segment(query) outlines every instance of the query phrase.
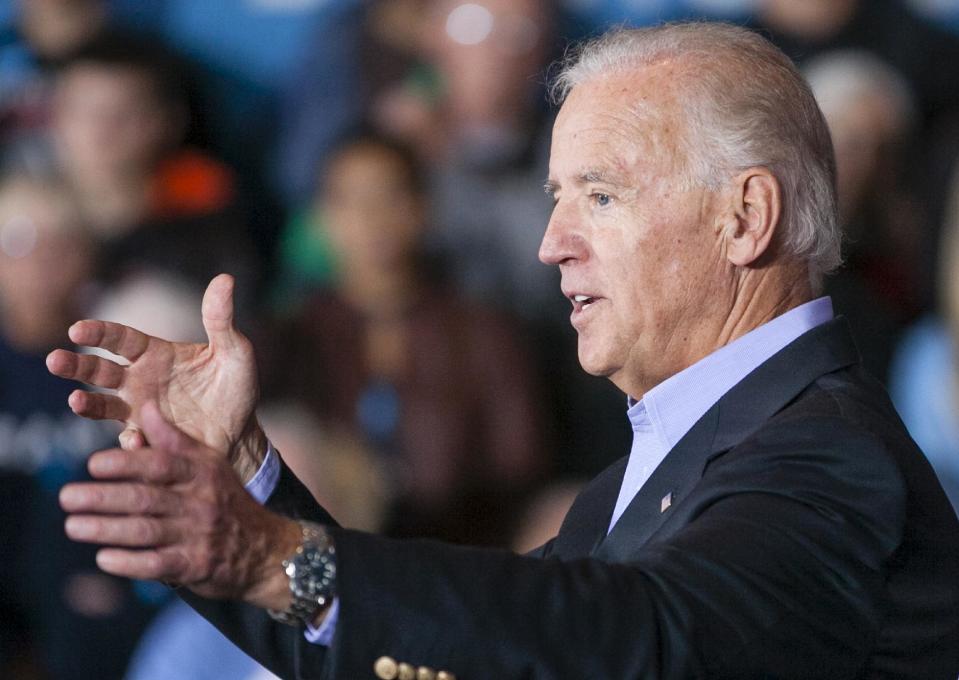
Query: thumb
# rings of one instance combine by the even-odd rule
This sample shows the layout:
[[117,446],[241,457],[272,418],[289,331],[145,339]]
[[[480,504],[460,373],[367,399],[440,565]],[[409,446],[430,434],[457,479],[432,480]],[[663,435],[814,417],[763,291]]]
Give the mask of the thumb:
[[235,282],[233,277],[228,274],[220,274],[211,280],[204,294],[201,308],[202,322],[210,344],[214,348],[231,349],[236,346],[241,336],[239,332],[234,325],[234,305],[233,298]]
[[140,425],[143,435],[153,448],[175,453],[185,453],[196,447],[197,443],[191,438],[165,419],[155,401],[150,400],[142,407],[140,415]]
[[136,425],[128,424],[119,436],[121,448],[127,451],[133,451],[148,445],[141,430]]

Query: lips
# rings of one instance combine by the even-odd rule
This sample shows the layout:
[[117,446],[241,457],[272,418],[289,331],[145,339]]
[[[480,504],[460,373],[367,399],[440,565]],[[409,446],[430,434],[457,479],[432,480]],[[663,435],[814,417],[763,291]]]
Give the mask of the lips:
[[575,310],[584,310],[594,303],[598,298],[588,295],[578,294],[571,297],[573,304]]
[[577,318],[588,312],[598,303],[604,300],[604,298],[591,292],[585,291],[582,292],[576,291],[563,292],[573,305],[573,311],[571,317],[571,321],[575,324]]

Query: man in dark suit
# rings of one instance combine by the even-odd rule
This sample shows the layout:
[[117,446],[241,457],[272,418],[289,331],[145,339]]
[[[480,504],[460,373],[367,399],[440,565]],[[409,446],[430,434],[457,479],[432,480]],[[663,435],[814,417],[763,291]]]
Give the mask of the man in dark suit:
[[556,202],[539,257],[560,267],[585,370],[608,377],[629,396],[634,442],[630,455],[593,480],[573,505],[557,537],[531,556],[385,538],[336,528],[269,446],[253,415],[256,387],[249,342],[232,327],[232,279],[214,279],[203,302],[209,345],[174,345],[113,324],[83,321],[69,331],[74,342],[102,347],[128,358],[128,367],[59,350],[48,359],[53,372],[119,390],[117,396],[75,392],[70,405],[81,415],[125,420],[124,449],[96,453],[89,462],[97,483],[67,486],[61,495],[70,537],[106,545],[97,560],[110,573],[175,581],[192,590],[183,596],[247,652],[284,677],[390,678],[879,677],[955,678],[959,673],[959,524],[929,466],[906,434],[880,385],[863,374],[845,322],[833,319],[828,298],[814,299],[824,275],[838,263],[834,171],[828,132],[808,89],[789,61],[761,37],[724,25],[688,24],[613,33],[587,45],[563,71],[558,85],[563,104],[554,128],[548,187]]

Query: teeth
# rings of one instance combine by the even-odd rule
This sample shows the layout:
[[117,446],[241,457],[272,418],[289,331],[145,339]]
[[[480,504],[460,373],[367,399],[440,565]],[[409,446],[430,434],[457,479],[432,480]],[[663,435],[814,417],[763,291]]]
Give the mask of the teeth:
[[588,296],[584,295],[575,295],[574,297],[574,301],[577,302],[587,302],[585,301],[592,299]]

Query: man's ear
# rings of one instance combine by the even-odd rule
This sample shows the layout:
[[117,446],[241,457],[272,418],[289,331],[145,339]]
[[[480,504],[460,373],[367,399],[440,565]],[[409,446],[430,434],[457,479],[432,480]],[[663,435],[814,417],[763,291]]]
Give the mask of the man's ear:
[[736,266],[747,266],[755,262],[768,250],[779,224],[782,209],[781,188],[778,180],[766,167],[748,168],[733,180],[731,202],[724,220],[730,226],[725,231],[725,250],[727,259]]

